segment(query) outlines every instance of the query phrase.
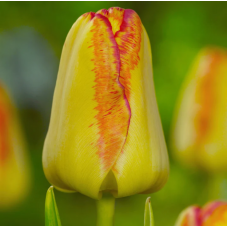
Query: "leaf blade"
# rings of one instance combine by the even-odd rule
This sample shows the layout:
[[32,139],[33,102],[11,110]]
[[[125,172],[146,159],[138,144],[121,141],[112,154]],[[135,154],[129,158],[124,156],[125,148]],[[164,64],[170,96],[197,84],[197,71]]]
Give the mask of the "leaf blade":
[[48,226],[61,226],[61,223],[59,214],[57,206],[55,199],[54,190],[52,185],[47,191],[45,205],[45,225]]
[[144,226],[154,226],[153,209],[152,211],[151,203],[151,199],[149,196],[146,200],[145,204],[144,219]]

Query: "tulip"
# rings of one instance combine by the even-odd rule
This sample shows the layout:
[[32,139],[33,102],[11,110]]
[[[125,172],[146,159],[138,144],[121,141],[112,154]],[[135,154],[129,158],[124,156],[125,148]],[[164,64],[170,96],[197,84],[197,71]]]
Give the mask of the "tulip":
[[227,103],[227,92],[226,88],[227,80],[227,52],[217,48],[208,48],[201,51],[201,52],[197,57],[189,74],[181,90],[175,114],[173,132],[172,134],[173,148],[177,157],[181,161],[187,165],[205,170],[211,172],[219,172],[227,170]]
[[193,206],[189,207],[186,209],[180,214],[176,223],[177,226],[218,226],[227,225],[227,203],[225,202],[219,201],[215,201],[207,204],[202,208],[201,208],[197,206]]
[[23,136],[16,111],[11,101],[9,96],[6,92],[2,86],[0,86],[0,209],[7,208],[14,205],[20,201],[24,198],[28,191],[30,181],[29,176],[28,160],[27,160],[25,144]]
[[110,192],[115,197],[122,197],[140,193],[150,193],[158,190],[164,186],[168,176],[168,157],[155,95],[152,73],[151,53],[149,39],[139,17],[132,9],[111,8],[107,10],[101,10],[96,13],[87,13],[81,16],[72,27],[67,37],[63,48],[54,96],[50,123],[43,150],[43,166],[46,177],[53,186],[60,190],[67,192],[79,192],[95,199],[101,198],[103,192]]
[[201,225],[200,220],[199,213],[200,215],[200,207],[196,206],[191,206],[182,211],[178,218],[177,223],[176,221],[176,226],[199,226]]

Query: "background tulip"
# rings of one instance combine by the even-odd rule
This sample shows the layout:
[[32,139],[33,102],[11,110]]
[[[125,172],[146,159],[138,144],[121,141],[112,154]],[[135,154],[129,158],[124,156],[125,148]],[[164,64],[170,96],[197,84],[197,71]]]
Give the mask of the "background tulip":
[[93,198],[100,198],[102,191],[109,191],[116,197],[122,197],[140,193],[148,193],[159,190],[166,182],[168,175],[168,157],[156,101],[153,82],[151,56],[149,39],[139,17],[133,10],[117,8],[111,8],[107,10],[101,10],[96,13],[87,13],[81,16],[72,27],[67,37],[63,48],[54,96],[50,123],[44,146],[43,157],[43,165],[45,174],[48,180],[57,188],[64,191],[77,191]]
[[201,225],[200,220],[200,207],[196,206],[191,206],[182,211],[178,218],[178,219],[176,223],[177,226],[199,226]]
[[16,111],[8,95],[1,84],[0,86],[0,207],[1,209],[12,206],[19,201],[24,198],[28,191],[29,185],[29,177],[30,175],[28,166],[28,162],[26,154],[26,150],[24,140]]
[[189,207],[180,214],[178,219],[176,223],[176,225],[185,226],[220,226],[227,225],[227,203],[225,202],[219,201],[215,201],[207,204],[202,208],[196,207],[198,206],[193,206]]
[[208,48],[201,51],[201,52],[197,57],[189,74],[181,90],[176,111],[173,132],[173,145],[176,156],[182,161],[187,164],[193,166],[213,172],[227,170],[227,155],[226,151],[227,147],[227,95],[226,87],[227,81],[227,52],[217,48]]

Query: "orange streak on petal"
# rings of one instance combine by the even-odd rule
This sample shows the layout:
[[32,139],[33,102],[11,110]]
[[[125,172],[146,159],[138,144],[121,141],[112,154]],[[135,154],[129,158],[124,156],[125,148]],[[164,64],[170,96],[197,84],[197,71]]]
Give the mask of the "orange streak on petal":
[[119,48],[121,61],[120,76],[119,80],[122,85],[124,86],[127,99],[130,103],[130,98],[131,82],[130,84],[131,76],[131,70],[134,70],[135,68],[138,64],[140,60],[139,55],[141,44],[142,24],[140,19],[138,15],[132,10],[127,9],[124,11],[124,15],[122,23],[118,32],[116,32],[115,37],[117,43]]
[[196,137],[196,142],[194,143],[198,144],[201,143],[206,136],[209,131],[212,122],[211,120],[214,114],[216,103],[217,103],[216,90],[217,89],[215,83],[216,83],[218,71],[220,64],[222,64],[223,57],[223,53],[217,52],[219,51],[214,51],[214,52],[206,56],[206,60],[205,64],[207,64],[206,69],[203,68],[200,75],[198,76],[200,77],[197,88],[196,93],[196,102],[199,106],[199,108],[196,114],[194,122],[195,122],[195,126],[197,134]]
[[186,214],[182,221],[181,226],[190,226],[190,215],[188,214]]
[[6,159],[9,152],[9,117],[8,109],[7,109],[5,104],[1,99],[0,106],[0,162],[3,164]]
[[87,17],[90,17],[91,20],[95,15],[95,13],[93,12],[86,12],[88,13],[84,13],[84,14],[80,16],[85,18]]
[[96,13],[101,14],[107,18],[111,24],[112,28],[112,31],[115,36],[115,33],[120,30],[120,27],[122,23],[124,15],[124,9],[117,7],[113,7],[109,9],[108,10],[104,9],[101,10]]
[[94,49],[94,57],[93,61],[95,66],[94,70],[95,74],[95,95],[94,99],[97,103],[96,109],[98,113],[95,117],[97,119],[99,132],[99,138],[97,142],[98,152],[103,164],[104,169],[111,168],[120,153],[125,142],[129,123],[130,112],[127,105],[127,101],[124,96],[124,91],[122,86],[119,82],[120,60],[118,47],[112,32],[110,23],[107,18],[97,13],[93,19],[92,38],[92,46]]

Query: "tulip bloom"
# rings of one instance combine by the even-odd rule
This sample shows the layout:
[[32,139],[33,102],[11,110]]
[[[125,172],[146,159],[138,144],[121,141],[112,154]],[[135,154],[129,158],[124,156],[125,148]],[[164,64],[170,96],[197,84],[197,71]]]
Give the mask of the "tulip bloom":
[[227,52],[219,49],[209,48],[204,50],[198,55],[190,73],[189,74],[181,91],[175,116],[173,139],[174,149],[177,157],[185,163],[197,167],[210,171],[220,171],[227,170],[227,104],[227,92],[226,88],[227,80]]
[[27,159],[26,152],[23,135],[22,134],[16,111],[8,95],[1,85],[0,87],[0,208],[5,208],[15,204],[15,203],[24,198],[28,190],[29,182],[28,160]]
[[193,206],[189,207],[186,209],[180,214],[176,223],[177,226],[218,226],[227,225],[227,203],[225,202],[219,201],[215,201],[207,204],[202,208],[201,208],[197,206]]
[[50,124],[44,146],[43,157],[43,165],[45,174],[50,183],[60,190],[65,191],[77,191],[93,198],[100,198],[103,191],[109,191],[116,197],[122,197],[140,193],[148,193],[159,190],[166,182],[168,175],[168,157],[156,101],[152,75],[151,53],[149,39],[139,17],[133,10],[117,8],[111,8],[107,10],[101,10],[96,13],[87,13],[81,16],[72,27],[66,39],[62,53],[57,81],[54,94]]

